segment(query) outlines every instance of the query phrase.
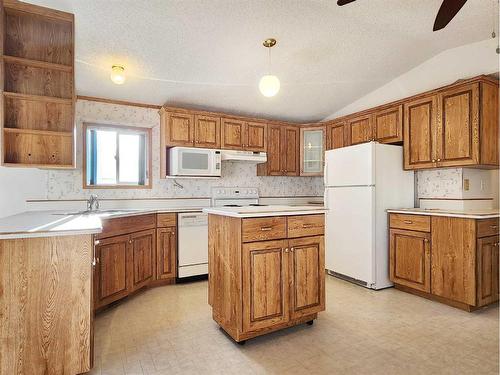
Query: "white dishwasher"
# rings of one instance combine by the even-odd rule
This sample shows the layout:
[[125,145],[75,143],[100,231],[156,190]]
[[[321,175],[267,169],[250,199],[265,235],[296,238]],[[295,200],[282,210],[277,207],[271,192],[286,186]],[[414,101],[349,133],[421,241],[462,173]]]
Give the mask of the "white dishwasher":
[[182,278],[208,274],[208,214],[195,212],[197,213],[178,213],[178,272],[177,277]]

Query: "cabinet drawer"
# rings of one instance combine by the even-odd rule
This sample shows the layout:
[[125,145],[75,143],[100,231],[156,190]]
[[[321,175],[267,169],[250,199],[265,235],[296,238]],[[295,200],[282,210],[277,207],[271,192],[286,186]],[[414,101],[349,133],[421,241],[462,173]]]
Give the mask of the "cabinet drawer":
[[489,219],[477,220],[477,236],[478,238],[482,237],[498,235],[499,231],[499,219],[497,218],[491,218],[493,219]]
[[112,218],[104,220],[102,224],[103,228],[102,232],[96,235],[96,238],[100,239],[124,234],[129,234],[135,232],[151,229],[155,229],[156,225],[156,214],[148,214],[146,215],[142,215]]
[[288,237],[291,238],[322,235],[324,234],[324,217],[323,213],[318,215],[311,215],[289,216],[288,219]]
[[265,217],[263,218],[246,218],[242,220],[242,242],[248,242],[287,238],[286,221],[286,217]]
[[430,232],[430,216],[421,215],[401,214],[390,214],[390,227],[394,228],[419,231],[424,232]]
[[157,227],[161,228],[168,227],[175,227],[176,225],[177,214],[175,213],[160,213],[158,214],[157,215]]

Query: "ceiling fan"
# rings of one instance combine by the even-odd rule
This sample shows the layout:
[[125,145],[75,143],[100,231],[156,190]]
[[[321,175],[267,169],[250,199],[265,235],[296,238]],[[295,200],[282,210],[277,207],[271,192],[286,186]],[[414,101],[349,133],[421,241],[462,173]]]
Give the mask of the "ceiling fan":
[[[455,16],[467,1],[468,0],[443,0],[443,1],[436,17],[433,29],[435,31],[442,29],[448,25],[448,24]],[[337,3],[340,6],[342,6],[353,2],[357,0],[338,0]]]

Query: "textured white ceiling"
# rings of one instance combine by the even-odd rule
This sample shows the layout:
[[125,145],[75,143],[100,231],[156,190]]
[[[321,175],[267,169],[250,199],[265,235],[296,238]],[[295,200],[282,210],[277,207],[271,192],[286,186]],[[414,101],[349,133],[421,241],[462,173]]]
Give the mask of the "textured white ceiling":
[[[494,25],[495,0],[469,0],[454,20],[442,31],[433,33],[431,28],[442,0],[360,0],[343,7],[338,7],[335,0],[313,1],[299,1],[177,0],[26,0],[34,3],[72,12],[76,18],[76,88],[78,94],[156,104],[185,104],[207,109],[293,120],[310,121],[321,119],[440,52],[450,48],[488,38]],[[258,80],[267,70],[267,50],[260,44],[266,37],[275,37],[279,42],[272,52],[272,70],[280,79],[283,86],[275,98],[265,98],[258,92]],[[109,80],[111,64],[124,64],[128,78],[126,84],[118,87]]]

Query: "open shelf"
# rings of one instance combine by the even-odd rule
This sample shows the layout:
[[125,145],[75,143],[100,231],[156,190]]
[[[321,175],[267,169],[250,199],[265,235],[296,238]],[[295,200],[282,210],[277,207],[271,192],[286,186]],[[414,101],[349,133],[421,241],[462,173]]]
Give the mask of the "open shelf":
[[25,7],[21,10],[12,8],[6,4],[4,24],[5,26],[4,39],[4,54],[17,57],[63,65],[72,66],[74,57],[73,38],[73,28],[72,15],[66,14],[66,20],[59,15],[65,15],[61,12],[53,14],[59,17],[51,17],[51,12],[47,12],[39,7]]
[[3,165],[8,166],[46,168],[73,168],[75,147],[74,96],[74,18],[72,14],[13,0],[3,0],[0,4],[3,9],[3,49],[2,53],[3,71],[3,117],[0,118],[3,138]]

